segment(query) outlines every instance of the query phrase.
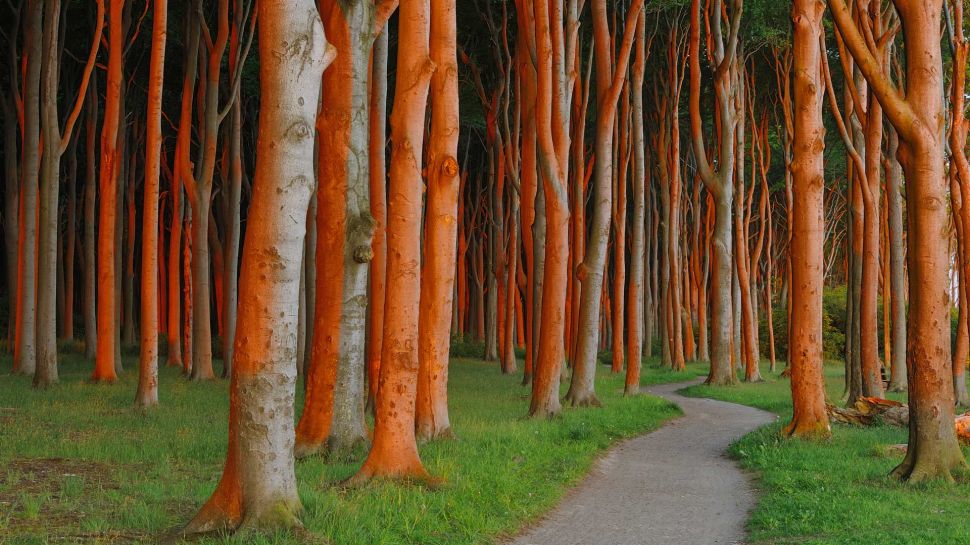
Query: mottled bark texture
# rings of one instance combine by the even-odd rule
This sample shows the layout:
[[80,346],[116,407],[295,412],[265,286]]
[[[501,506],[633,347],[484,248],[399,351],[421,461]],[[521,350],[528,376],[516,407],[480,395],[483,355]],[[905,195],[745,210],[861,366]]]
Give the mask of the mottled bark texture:
[[822,80],[820,38],[824,8],[823,0],[795,0],[792,13],[794,28],[794,99],[798,107],[794,108],[793,160],[791,164],[794,191],[793,224],[791,243],[793,321],[789,329],[789,365],[794,414],[791,422],[783,431],[788,435],[811,438],[828,436],[831,432],[825,407],[822,334],[823,320],[822,295],[824,280],[824,223],[823,212],[825,132],[822,115],[823,94],[826,87]]
[[230,389],[229,443],[224,474],[211,498],[183,531],[187,535],[250,528],[267,532],[300,525],[297,516],[302,506],[297,492],[293,453],[294,442],[293,411],[296,376],[296,337],[300,271],[305,232],[305,218],[314,184],[314,121],[320,93],[320,76],[336,52],[327,44],[317,10],[310,0],[261,0],[258,4],[261,108],[258,125],[257,159],[240,280],[239,333],[236,338],[235,359]]

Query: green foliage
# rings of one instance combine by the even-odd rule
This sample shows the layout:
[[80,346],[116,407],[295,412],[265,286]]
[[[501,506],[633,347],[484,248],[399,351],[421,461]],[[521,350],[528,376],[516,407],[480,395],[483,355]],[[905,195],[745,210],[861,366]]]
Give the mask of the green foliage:
[[[845,349],[846,307],[846,291],[844,286],[833,288],[826,288],[823,293],[823,357],[827,360],[835,360],[844,358]],[[776,355],[779,360],[787,360],[788,356],[787,319],[787,312],[780,300],[774,304],[772,313]],[[766,313],[761,313],[759,317],[759,336],[761,343],[761,351],[763,355],[767,355],[769,349],[768,345],[769,339]]]
[[[219,479],[226,451],[228,382],[193,383],[180,378],[178,369],[160,369],[160,407],[147,413],[131,408],[137,373],[126,372],[114,386],[87,384],[92,365],[74,352],[61,355],[61,383],[48,391],[33,391],[29,378],[0,374],[0,504],[15,508],[0,510],[0,543],[61,543],[69,536],[85,535],[84,542],[108,542],[119,536],[132,543],[153,543],[162,534],[185,523],[212,492]],[[561,417],[548,422],[525,419],[530,388],[520,386],[521,376],[500,376],[494,363],[456,357],[450,371],[451,417],[458,439],[422,445],[421,456],[430,472],[445,482],[434,489],[381,482],[353,491],[334,486],[354,473],[359,463],[329,464],[320,459],[301,460],[296,467],[303,508],[302,521],[318,543],[324,538],[343,545],[407,544],[479,544],[518,531],[556,504],[569,486],[585,475],[596,456],[616,441],[650,431],[680,413],[674,406],[653,396],[623,397],[623,375],[611,375],[600,368],[597,386],[604,409],[567,409]],[[643,384],[690,378],[703,371],[698,365],[681,374],[646,366],[643,372]],[[268,537],[246,536],[245,543],[287,544],[303,542],[301,538],[284,534]],[[457,344],[455,352],[479,350],[481,345]],[[127,358],[126,368],[136,368],[135,358]],[[0,363],[9,370],[9,356]],[[209,538],[202,543],[223,543]]]
[[[906,428],[883,426],[868,428],[835,426],[832,439],[820,442],[783,439],[778,432],[792,414],[789,381],[777,376],[768,376],[766,382],[729,387],[694,386],[686,390],[688,395],[713,398],[757,407],[779,414],[780,421],[747,435],[732,446],[730,452],[744,467],[757,472],[760,498],[748,524],[751,545],[800,544],[823,545],[856,545],[881,544],[908,545],[964,543],[970,530],[970,520],[961,515],[970,508],[970,484],[964,480],[955,485],[935,483],[914,488],[891,479],[888,473],[902,460],[902,454],[888,447],[907,442]],[[829,400],[838,401],[843,389],[842,366],[831,365],[824,368]]]

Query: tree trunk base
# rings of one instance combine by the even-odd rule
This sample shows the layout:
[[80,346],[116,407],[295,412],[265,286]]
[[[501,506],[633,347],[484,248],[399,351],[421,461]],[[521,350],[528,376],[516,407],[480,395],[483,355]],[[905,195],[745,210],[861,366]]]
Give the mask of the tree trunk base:
[[[180,533],[182,539],[192,539],[221,534],[247,535],[254,534],[270,536],[282,530],[302,530],[303,526],[297,515],[301,508],[300,503],[281,499],[268,505],[250,508],[249,512],[243,513],[239,505],[223,506],[208,502]],[[236,500],[241,502],[241,497]]]
[[442,481],[431,476],[419,461],[414,461],[408,463],[390,464],[386,467],[376,468],[365,462],[364,466],[354,475],[341,484],[346,488],[358,488],[376,480],[390,481],[425,486],[431,488],[435,488],[441,485]]
[[733,372],[731,372],[724,376],[709,375],[703,384],[711,386],[734,386],[738,384],[738,380]]
[[440,429],[434,429],[431,427],[418,426],[416,430],[416,438],[419,445],[422,444],[437,440],[453,440],[457,438],[453,430],[450,426]]
[[892,382],[888,385],[887,390],[888,392],[899,393],[908,391],[908,384],[905,382],[895,383],[897,382]]
[[554,407],[548,406],[542,406],[529,411],[528,418],[537,419],[550,420],[560,416],[562,412],[561,406]]
[[794,420],[782,429],[781,434],[785,437],[792,438],[796,438],[814,441],[825,440],[831,438],[831,427],[827,422],[814,419],[799,418]]
[[914,454],[909,451],[903,462],[891,472],[891,476],[908,484],[919,484],[932,481],[943,481],[949,483],[955,482],[954,475],[966,475],[970,469],[959,448],[955,447],[948,452],[941,451],[926,452]]
[[143,399],[140,398],[135,401],[134,405],[136,409],[146,410],[158,407],[159,403],[157,399],[149,399],[151,398]]
[[628,397],[640,395],[642,394],[641,389],[639,385],[626,385],[624,391],[624,397]]
[[297,440],[294,450],[294,455],[297,460],[318,456],[329,462],[338,462],[355,461],[364,457],[370,445],[370,438],[365,434],[342,436],[331,435],[324,441],[309,443]]
[[566,400],[570,407],[576,408],[585,407],[594,407],[599,408],[603,405],[594,392],[591,391],[582,393],[567,395]]
[[954,386],[955,401],[957,406],[966,406],[970,405],[970,398],[965,380],[962,379],[965,377],[960,377],[959,379],[955,379]]

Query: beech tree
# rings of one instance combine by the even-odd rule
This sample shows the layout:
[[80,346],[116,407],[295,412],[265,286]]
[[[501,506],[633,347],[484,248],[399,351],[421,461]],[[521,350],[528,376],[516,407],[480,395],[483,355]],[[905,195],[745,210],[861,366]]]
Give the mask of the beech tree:
[[903,96],[893,84],[871,45],[867,44],[843,0],[828,0],[832,15],[849,51],[877,97],[899,137],[898,159],[906,176],[907,220],[909,239],[909,326],[907,360],[910,413],[910,443],[905,459],[893,472],[894,476],[913,483],[940,478],[952,480],[952,472],[965,470],[967,464],[958,446],[953,425],[953,391],[949,357],[950,347],[946,304],[942,297],[933,297],[927,294],[944,293],[947,273],[945,245],[940,236],[946,221],[943,137],[942,54],[937,32],[941,25],[942,0],[923,2],[896,0],[894,4],[901,20],[906,54],[906,92]]
[[798,107],[793,109],[793,126],[792,161],[793,195],[791,251],[792,269],[792,322],[789,328],[789,363],[794,414],[791,422],[785,429],[786,434],[802,437],[826,436],[831,432],[825,407],[822,335],[823,318],[822,295],[824,281],[823,268],[823,211],[824,173],[823,154],[825,147],[822,111],[824,88],[821,57],[826,54],[822,44],[824,3],[820,0],[796,0],[793,4],[792,17],[794,29],[793,70],[794,76],[793,97]]
[[574,370],[567,399],[572,406],[599,405],[594,384],[596,357],[599,346],[599,325],[601,296],[610,228],[611,187],[614,122],[618,100],[627,75],[627,68],[636,34],[635,29],[644,0],[635,0],[628,11],[621,45],[615,62],[611,57],[611,39],[605,0],[594,0],[592,4],[598,113],[595,142],[595,189],[591,233],[579,275],[582,286],[582,302],[580,306],[577,359],[573,362]]
[[421,170],[424,141],[424,122],[430,85],[436,66],[430,55],[429,39],[432,11],[428,0],[405,0],[399,10],[399,40],[410,46],[398,49],[396,90],[390,121],[392,143],[387,219],[387,286],[382,354],[376,403],[374,437],[369,453],[360,470],[350,479],[350,483],[360,483],[376,477],[403,478],[428,478],[418,454],[415,432],[415,403],[419,369],[419,356],[414,347],[419,346],[419,326],[421,282],[420,256],[422,187]]
[[719,122],[717,163],[715,168],[708,157],[701,112],[701,76],[700,53],[701,29],[701,6],[699,0],[692,0],[691,30],[689,51],[690,67],[689,103],[690,115],[690,135],[698,172],[715,203],[715,221],[712,237],[713,255],[711,271],[711,317],[710,321],[711,365],[707,383],[719,385],[736,383],[737,379],[732,363],[732,311],[731,307],[733,250],[732,211],[733,207],[737,125],[739,121],[736,98],[736,85],[737,55],[743,0],[731,0],[730,6],[722,5],[721,0],[715,0],[707,6],[709,44],[708,53],[713,68],[715,104]]
[[314,126],[322,74],[337,52],[325,40],[323,26],[315,6],[308,0],[288,1],[259,0],[258,5],[261,109],[258,126],[257,162],[241,271],[239,317],[230,394],[229,446],[223,476],[212,496],[183,530],[186,535],[251,528],[266,530],[297,526],[301,502],[297,494],[293,455],[294,443],[293,409],[296,377],[297,314],[301,263],[305,232],[304,216],[279,213],[285,210],[306,211],[315,183],[313,160]]
[[158,371],[158,304],[159,300],[158,271],[159,244],[158,240],[159,220],[159,176],[161,157],[161,116],[168,6],[166,0],[155,0],[153,14],[152,47],[148,101],[142,247],[141,325],[139,381],[135,402],[136,406],[147,407],[158,405],[157,377]]
[[[320,7],[327,33],[340,54],[323,78],[323,93],[326,98],[319,113],[318,172],[321,184],[317,197],[317,279],[315,308],[306,404],[297,431],[297,453],[299,457],[324,452],[340,458],[367,441],[364,410],[368,394],[364,384],[368,265],[373,256],[372,241],[376,222],[370,210],[368,65],[374,40],[397,5],[396,0],[368,1],[343,3],[332,0],[322,0]],[[341,261],[332,256],[344,256]]]
[[426,213],[424,262],[422,266],[419,323],[419,366],[415,423],[418,440],[428,440],[451,435],[447,401],[447,389],[450,328],[454,282],[458,217],[459,166],[457,160],[459,121],[458,69],[456,54],[455,0],[433,0],[430,30],[430,59],[436,67],[430,83],[432,109],[428,156],[428,195]]

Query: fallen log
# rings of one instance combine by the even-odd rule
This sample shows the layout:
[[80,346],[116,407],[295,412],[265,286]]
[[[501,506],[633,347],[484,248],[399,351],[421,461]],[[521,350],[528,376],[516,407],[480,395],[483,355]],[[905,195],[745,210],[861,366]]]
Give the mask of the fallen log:
[[[849,425],[866,427],[876,425],[908,426],[909,420],[909,410],[907,405],[896,401],[873,397],[860,397],[852,407],[839,407],[828,403],[826,408],[830,419],[835,422]],[[955,430],[960,441],[970,445],[970,412],[955,416]]]

